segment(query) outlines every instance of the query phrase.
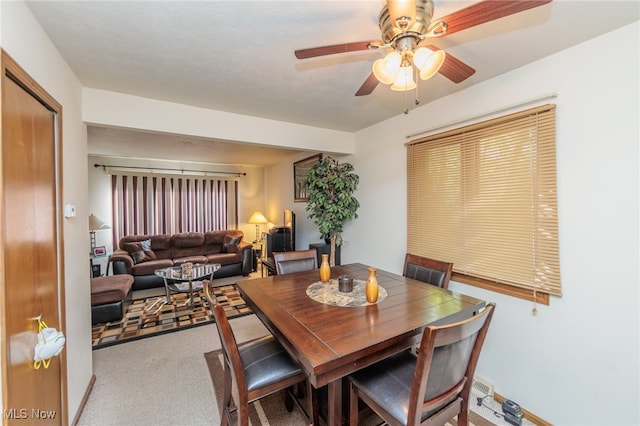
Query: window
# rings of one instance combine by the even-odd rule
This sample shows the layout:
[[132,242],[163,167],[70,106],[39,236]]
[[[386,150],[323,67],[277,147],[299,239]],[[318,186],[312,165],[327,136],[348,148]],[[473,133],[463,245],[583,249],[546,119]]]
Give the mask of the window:
[[199,232],[237,228],[238,182],[233,180],[216,180],[211,178],[142,176],[134,175],[113,175],[112,176],[112,199],[114,223],[114,242],[126,235],[157,234],[170,234],[182,232]]
[[413,141],[407,145],[408,195],[408,252],[454,262],[454,280],[547,304],[550,295],[561,295],[558,244],[555,152],[555,104],[540,107]]

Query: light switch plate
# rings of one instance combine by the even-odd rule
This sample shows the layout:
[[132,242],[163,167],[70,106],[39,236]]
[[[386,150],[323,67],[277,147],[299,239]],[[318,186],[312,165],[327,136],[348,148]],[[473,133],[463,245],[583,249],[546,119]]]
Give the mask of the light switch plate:
[[72,204],[65,204],[63,209],[64,217],[68,218],[75,217],[76,217],[76,206]]

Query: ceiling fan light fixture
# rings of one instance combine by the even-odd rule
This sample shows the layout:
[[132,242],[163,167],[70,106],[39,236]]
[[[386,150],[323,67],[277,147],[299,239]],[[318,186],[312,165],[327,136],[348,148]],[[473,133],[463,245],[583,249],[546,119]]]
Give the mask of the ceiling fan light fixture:
[[[303,59],[349,52],[391,48],[401,55],[401,65],[392,65],[388,57],[373,64],[373,70],[354,96],[370,95],[380,82],[393,85],[394,90],[407,90],[415,85],[413,76],[409,76],[406,69],[401,76],[396,75],[399,67],[406,67],[405,61],[415,66],[421,79],[427,79],[438,73],[456,84],[465,81],[476,73],[475,69],[453,56],[428,43],[428,39],[446,36],[548,4],[553,0],[479,0],[474,4],[464,7],[451,14],[434,19],[434,0],[385,0],[378,18],[378,25],[382,36],[380,40],[373,40],[338,44],[298,50],[294,52],[297,59]],[[431,52],[418,49],[423,43]]]
[[434,76],[439,71],[445,60],[447,54],[442,50],[432,51],[430,48],[422,47],[417,49],[413,57],[414,65],[420,70],[420,77],[422,80],[426,80]]
[[407,66],[400,67],[397,78],[391,87],[392,90],[397,91],[406,91],[415,89],[417,86],[413,78],[413,68],[410,64]]
[[383,58],[375,61],[373,67],[373,72],[375,76],[381,83],[389,85],[396,81],[400,67],[401,61],[401,57],[399,53],[395,51],[391,52]]

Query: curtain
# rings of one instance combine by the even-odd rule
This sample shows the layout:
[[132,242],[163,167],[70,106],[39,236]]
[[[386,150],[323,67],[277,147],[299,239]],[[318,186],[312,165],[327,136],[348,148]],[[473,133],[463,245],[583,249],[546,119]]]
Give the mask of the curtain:
[[123,236],[130,235],[157,234],[171,234],[185,232],[202,232],[214,230],[237,229],[238,182],[234,180],[219,180],[208,178],[188,177],[182,176],[178,177],[114,174],[111,179],[112,183],[112,200],[114,224],[113,230],[114,242],[119,241]]

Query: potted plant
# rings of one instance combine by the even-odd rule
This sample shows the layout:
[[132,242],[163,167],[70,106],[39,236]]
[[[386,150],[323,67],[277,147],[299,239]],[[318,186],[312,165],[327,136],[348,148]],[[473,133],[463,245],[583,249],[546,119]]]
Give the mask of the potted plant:
[[323,157],[310,169],[305,182],[305,186],[308,196],[306,211],[309,212],[308,216],[318,227],[323,239],[330,243],[330,265],[335,266],[335,247],[343,230],[343,226],[346,221],[358,218],[357,211],[359,203],[353,195],[359,182],[359,176],[353,173],[353,165],[349,163],[341,163],[330,157]]

